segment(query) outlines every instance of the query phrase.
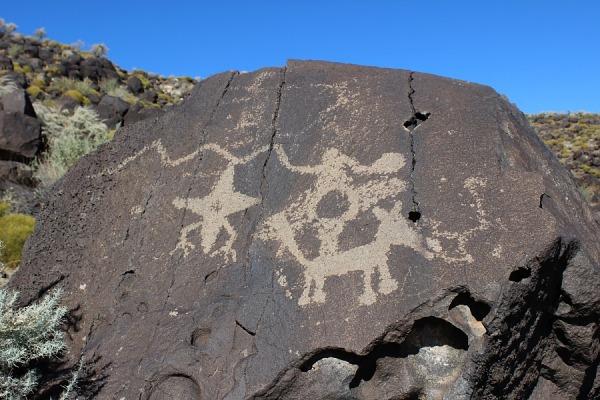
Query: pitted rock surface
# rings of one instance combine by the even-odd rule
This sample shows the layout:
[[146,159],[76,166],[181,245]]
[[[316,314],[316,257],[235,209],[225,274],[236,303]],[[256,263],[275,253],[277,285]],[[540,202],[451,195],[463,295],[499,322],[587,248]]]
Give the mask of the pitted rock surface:
[[185,103],[165,115],[125,127],[115,139],[78,163],[55,188],[25,253],[23,265],[11,283],[28,302],[57,286],[65,290],[63,301],[73,310],[67,365],[75,365],[82,355],[87,362],[89,396],[100,399],[407,399],[478,398],[593,399],[599,395],[600,229],[566,172],[536,136],[521,113],[489,87],[407,71],[318,62],[290,61],[285,68],[267,68],[248,74],[224,73],[202,81]]

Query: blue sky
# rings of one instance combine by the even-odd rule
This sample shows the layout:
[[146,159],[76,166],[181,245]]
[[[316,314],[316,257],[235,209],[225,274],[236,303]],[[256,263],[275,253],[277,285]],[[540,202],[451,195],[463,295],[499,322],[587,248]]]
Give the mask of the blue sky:
[[24,3],[6,0],[0,8],[0,18],[18,25],[18,33],[31,34],[39,27],[45,27],[49,38],[70,44],[82,39],[86,46],[104,42],[109,49],[108,57],[124,69],[138,68],[163,75],[205,77],[227,70],[253,71],[262,67],[284,65],[288,58],[324,60],[420,71],[490,85],[528,113],[580,111],[600,112],[600,1],[463,0],[379,1],[326,0],[270,1],[223,1],[91,1],[31,0]]

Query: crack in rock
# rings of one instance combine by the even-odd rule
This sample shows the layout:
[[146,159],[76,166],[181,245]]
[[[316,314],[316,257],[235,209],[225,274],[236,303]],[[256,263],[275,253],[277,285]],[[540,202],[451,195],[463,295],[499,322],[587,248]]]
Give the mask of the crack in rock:
[[419,125],[430,117],[431,113],[426,113],[415,110],[414,99],[415,90],[412,85],[414,78],[414,72],[410,72],[409,79],[409,90],[408,97],[412,111],[412,116],[404,122],[403,127],[409,131],[410,139],[410,148],[412,160],[410,176],[412,197],[412,208],[407,217],[414,223],[417,223],[421,217],[421,213],[419,209],[419,204],[417,198],[417,193],[414,180],[414,173],[417,160],[416,157],[416,151],[414,138],[415,130]]

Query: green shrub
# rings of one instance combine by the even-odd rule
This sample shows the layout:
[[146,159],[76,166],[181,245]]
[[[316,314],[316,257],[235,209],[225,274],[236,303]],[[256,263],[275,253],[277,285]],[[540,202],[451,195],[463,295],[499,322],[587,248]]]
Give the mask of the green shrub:
[[138,72],[136,72],[134,76],[136,76],[141,82],[145,90],[149,88],[151,86],[151,82],[150,81],[147,77],[147,74],[143,74]]
[[43,88],[47,86],[45,79],[43,78],[43,74],[40,74],[40,75],[32,80],[31,84],[37,86],[41,88]]
[[35,36],[40,39],[44,38],[46,36],[46,32],[45,28],[41,27],[42,28],[38,28],[34,33]]
[[64,93],[70,90],[74,90],[79,92],[84,95],[94,92],[93,83],[89,78],[85,78],[82,80],[78,80],[70,78],[65,77],[61,77],[53,81],[48,90],[55,94],[59,94]]
[[90,100],[79,91],[78,90],[70,89],[63,93],[63,95],[71,98],[77,101],[81,105],[86,105],[90,104]]
[[35,98],[36,97],[41,93],[43,92],[41,88],[39,86],[35,85],[32,85],[28,87],[26,91],[29,95]]
[[55,75],[55,76],[59,76],[61,75],[61,71],[57,66],[51,65],[44,68],[44,69],[50,76]]
[[23,55],[23,47],[19,45],[15,44],[12,44],[8,49],[8,54],[11,58],[15,59],[19,57],[22,53]]
[[122,99],[128,98],[133,95],[127,90],[126,86],[122,85],[118,80],[113,78],[114,79],[104,80],[99,83],[100,88],[107,94],[111,96],[118,97]]
[[49,150],[42,159],[34,162],[34,177],[43,191],[48,188],[62,176],[68,168],[84,155],[94,150],[101,144],[109,140],[108,128],[99,118],[98,114],[89,107],[77,107],[73,112],[47,107],[41,104],[35,104],[36,113],[42,124],[42,128],[48,139]]
[[0,262],[8,268],[16,269],[21,261],[22,251],[25,243],[34,230],[35,224],[35,218],[29,215],[17,213],[12,214],[8,214],[9,209],[11,208],[10,204],[4,202],[0,202],[0,242],[4,242],[5,248],[0,259]]

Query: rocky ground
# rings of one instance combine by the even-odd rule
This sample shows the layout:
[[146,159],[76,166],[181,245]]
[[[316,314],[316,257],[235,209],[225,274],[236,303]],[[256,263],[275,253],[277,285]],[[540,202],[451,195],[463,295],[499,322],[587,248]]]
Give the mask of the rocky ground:
[[583,196],[596,210],[600,212],[600,115],[582,112],[577,113],[546,113],[527,116],[531,123],[547,146],[551,148],[561,162],[570,172]]

